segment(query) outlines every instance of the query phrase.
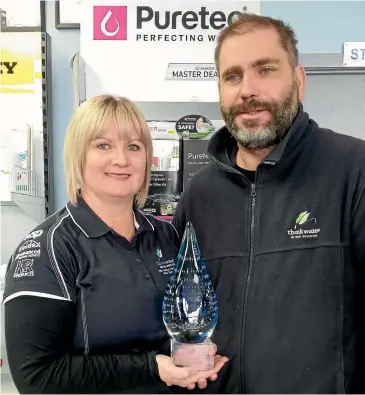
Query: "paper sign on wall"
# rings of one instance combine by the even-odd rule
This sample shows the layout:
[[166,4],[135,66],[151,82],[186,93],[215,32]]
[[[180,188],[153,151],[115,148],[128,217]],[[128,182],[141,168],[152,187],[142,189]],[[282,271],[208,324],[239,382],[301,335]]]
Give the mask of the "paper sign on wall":
[[214,60],[214,51],[218,34],[226,26],[232,23],[241,12],[260,13],[260,0],[247,1],[229,0],[223,2],[200,0],[202,1],[150,1],[146,4],[131,0],[121,1],[88,0],[83,2],[81,25],[80,52],[85,62],[86,94],[87,98],[104,93],[123,95],[135,101],[175,101],[180,102],[199,101],[218,102],[218,93]]
[[40,90],[41,86],[41,38],[40,33],[19,33],[9,32],[7,33],[1,33],[0,42],[0,93],[33,93],[36,89]]
[[365,67],[365,42],[348,42],[344,44],[344,48],[343,65],[346,67]]

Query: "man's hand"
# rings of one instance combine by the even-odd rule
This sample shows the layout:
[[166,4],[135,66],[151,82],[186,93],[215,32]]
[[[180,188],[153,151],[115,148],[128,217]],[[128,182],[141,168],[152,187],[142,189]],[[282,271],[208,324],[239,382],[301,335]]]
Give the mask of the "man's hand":
[[197,371],[194,369],[183,367],[177,367],[171,358],[164,355],[157,355],[156,360],[158,367],[159,376],[168,386],[175,385],[192,390],[195,386],[197,384],[199,388],[205,388],[207,385],[207,380],[215,380],[219,371],[228,360],[228,359],[217,354],[214,358],[214,365],[213,369],[206,371]]

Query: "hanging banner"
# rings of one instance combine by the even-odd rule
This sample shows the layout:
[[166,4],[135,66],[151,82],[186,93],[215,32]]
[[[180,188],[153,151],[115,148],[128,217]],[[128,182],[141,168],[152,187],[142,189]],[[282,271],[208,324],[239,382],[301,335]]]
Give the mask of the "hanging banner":
[[0,33],[0,93],[34,93],[36,89],[41,89],[41,37],[40,33],[36,32],[18,33],[11,32],[7,33]]
[[199,101],[218,102],[217,78],[214,62],[214,51],[218,34],[225,27],[230,24],[243,12],[260,14],[260,0],[248,1],[227,0],[223,2],[202,0],[198,1],[150,1],[142,3],[131,0],[120,1],[88,0],[82,2],[80,52],[85,64],[86,98],[105,93],[123,95],[135,101],[176,101],[180,102]]

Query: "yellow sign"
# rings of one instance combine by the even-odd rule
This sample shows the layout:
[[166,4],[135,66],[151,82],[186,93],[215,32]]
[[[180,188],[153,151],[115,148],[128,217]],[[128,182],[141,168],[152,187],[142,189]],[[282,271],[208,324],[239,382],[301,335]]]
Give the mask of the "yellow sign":
[[21,34],[9,32],[10,33],[0,33],[0,84],[0,93],[33,93],[35,89],[35,84],[40,83],[41,73],[41,40],[40,33],[23,33]]

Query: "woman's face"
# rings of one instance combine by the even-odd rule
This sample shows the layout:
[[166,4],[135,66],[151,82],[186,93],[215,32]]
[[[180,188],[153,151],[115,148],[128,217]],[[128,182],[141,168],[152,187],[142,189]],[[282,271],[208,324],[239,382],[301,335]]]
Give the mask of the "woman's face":
[[139,191],[145,179],[146,173],[146,150],[144,145],[141,141],[138,133],[133,129],[130,134],[122,134],[116,125],[111,124],[103,133],[89,143],[86,152],[83,170],[83,183],[82,194],[92,194],[101,197],[128,198],[132,199]]

